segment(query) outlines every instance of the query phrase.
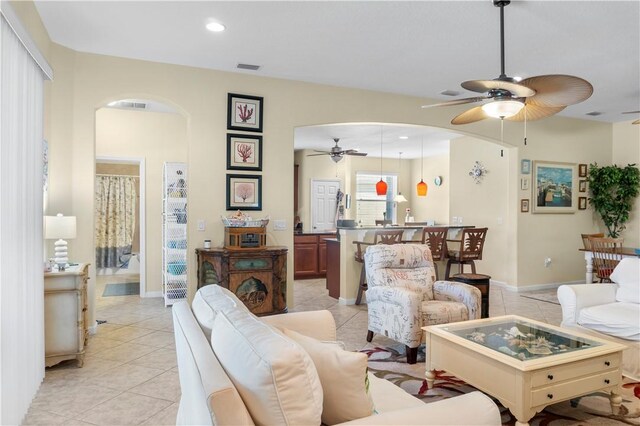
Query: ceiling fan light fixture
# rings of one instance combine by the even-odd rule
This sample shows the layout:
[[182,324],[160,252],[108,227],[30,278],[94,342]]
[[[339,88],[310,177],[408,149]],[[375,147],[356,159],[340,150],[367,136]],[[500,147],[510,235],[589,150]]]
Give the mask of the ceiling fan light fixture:
[[513,116],[517,114],[524,107],[524,103],[520,101],[514,100],[495,100],[495,101],[482,105],[482,110],[488,115],[495,118],[508,118]]
[[342,158],[342,156],[340,155],[331,155],[331,159],[336,163],[340,162]]

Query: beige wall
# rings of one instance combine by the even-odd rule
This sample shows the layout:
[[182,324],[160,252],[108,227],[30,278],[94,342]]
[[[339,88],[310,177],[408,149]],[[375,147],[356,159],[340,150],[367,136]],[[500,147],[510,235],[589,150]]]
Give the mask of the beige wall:
[[[510,150],[505,150],[504,157],[500,157],[500,149],[494,144],[475,138],[463,137],[450,141],[450,159],[449,186],[450,194],[449,215],[463,218],[462,224],[488,228],[483,254],[483,261],[476,262],[477,272],[490,275],[494,280],[512,283],[505,260],[509,251],[508,230],[510,225],[508,208],[509,200],[506,184],[510,179]],[[469,174],[477,160],[489,171],[478,185]]]
[[[436,224],[450,224],[450,218],[449,213],[450,191],[450,154],[445,155],[424,157],[424,169],[423,180],[428,186],[427,197],[418,197],[416,191],[416,186],[421,178],[421,159],[412,160],[411,165],[411,178],[412,213],[416,221],[435,220]],[[434,182],[435,176],[442,176],[442,182],[441,186],[436,186]]]
[[[635,164],[640,167],[640,125],[633,125],[630,121],[613,124],[613,146],[612,163],[617,165],[623,167],[629,164]],[[624,246],[629,247],[640,247],[640,196],[635,201],[633,210],[631,214],[625,230],[622,235],[624,239]]]
[[[96,144],[95,155],[99,157],[132,157],[145,159],[146,236],[145,240],[146,280],[146,292],[155,293],[162,291],[162,244],[161,240],[162,220],[162,179],[164,162],[187,162],[187,123],[183,115],[153,112],[130,111],[103,107],[96,112]],[[208,198],[221,197],[220,188],[213,185],[200,184],[210,191]],[[188,227],[195,223],[190,215]],[[193,187],[189,181],[189,187]]]

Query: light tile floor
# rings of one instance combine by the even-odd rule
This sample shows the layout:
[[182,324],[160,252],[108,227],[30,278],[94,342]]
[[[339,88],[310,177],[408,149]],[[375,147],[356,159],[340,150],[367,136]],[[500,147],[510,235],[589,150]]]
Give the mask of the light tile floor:
[[[77,368],[75,362],[68,361],[47,369],[45,378],[25,420],[24,425],[127,425],[131,424],[168,425],[175,424],[180,392],[173,335],[171,309],[164,307],[162,299],[143,299],[136,296],[101,297],[106,281],[105,277],[97,277],[97,305],[96,318],[108,322],[98,326],[97,334],[89,338],[84,368]],[[294,286],[294,311],[326,309],[332,312],[336,321],[338,339],[343,341],[349,350],[359,350],[366,345],[367,315],[366,305],[354,306],[339,305],[336,300],[328,296],[323,279],[295,281]],[[523,298],[519,294],[493,286],[490,295],[490,316],[516,314],[556,325],[561,322],[561,310],[559,305]],[[394,341],[375,335],[373,343],[379,345],[391,345]],[[136,278],[118,277],[123,282]],[[112,276],[108,282],[115,282]]]

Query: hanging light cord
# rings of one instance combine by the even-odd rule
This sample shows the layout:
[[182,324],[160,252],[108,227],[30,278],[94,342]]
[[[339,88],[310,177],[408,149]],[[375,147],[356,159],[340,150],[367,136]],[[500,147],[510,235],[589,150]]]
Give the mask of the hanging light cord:
[[382,157],[383,153],[383,126],[381,126],[381,148],[380,167],[380,178],[382,181],[382,169],[383,161]]
[[424,148],[424,137],[422,137],[421,146],[421,181],[423,181],[423,172]]

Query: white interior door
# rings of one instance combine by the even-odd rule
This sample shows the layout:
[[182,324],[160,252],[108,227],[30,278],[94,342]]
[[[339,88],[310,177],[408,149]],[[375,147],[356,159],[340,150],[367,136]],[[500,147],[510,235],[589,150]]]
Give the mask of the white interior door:
[[312,232],[320,232],[330,230],[335,230],[336,198],[337,193],[340,187],[340,180],[321,180],[311,179],[311,210]]

